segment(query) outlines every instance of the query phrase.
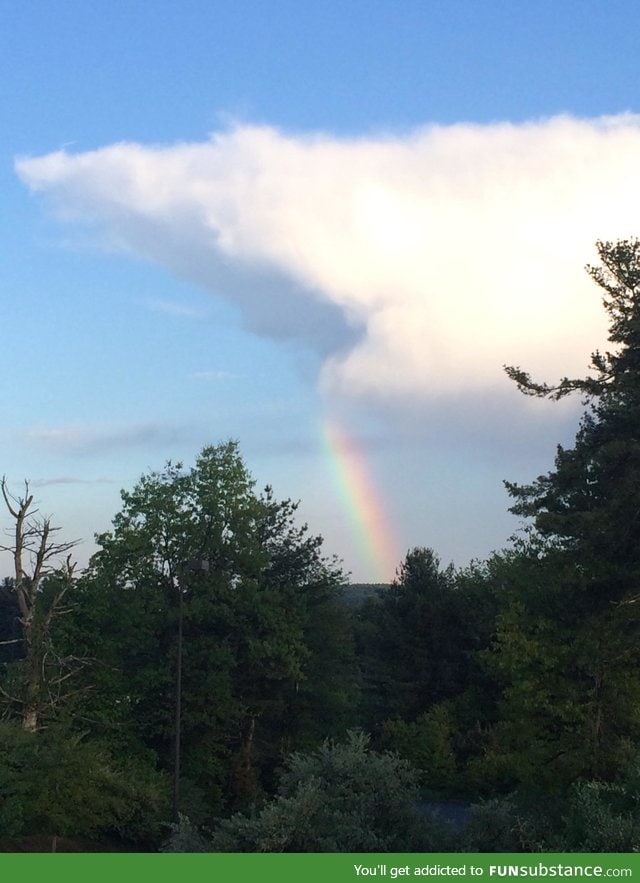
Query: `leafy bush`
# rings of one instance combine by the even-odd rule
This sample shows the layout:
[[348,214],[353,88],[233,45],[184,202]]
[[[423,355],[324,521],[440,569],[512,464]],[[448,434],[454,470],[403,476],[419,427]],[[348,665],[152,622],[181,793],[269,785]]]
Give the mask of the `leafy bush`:
[[515,852],[521,847],[513,830],[516,816],[515,805],[507,798],[500,798],[485,801],[472,807],[469,821],[466,828],[462,851],[475,852]]
[[188,817],[181,815],[179,824],[171,824],[171,834],[167,840],[160,848],[159,852],[172,853],[199,853],[211,851],[211,845],[205,836],[191,821]]
[[406,762],[389,753],[377,753],[370,750],[368,737],[360,733],[350,733],[345,744],[326,743],[314,753],[291,755],[280,780],[279,796],[252,816],[237,814],[220,824],[214,834],[211,847],[213,851],[238,852],[368,852],[441,851],[451,849],[451,832],[447,825],[436,817],[421,815],[416,807],[418,792],[417,774]]
[[640,767],[634,765],[621,782],[578,781],[564,798],[528,792],[514,793],[506,797],[486,801],[474,807],[463,838],[462,851],[478,852],[640,852]]
[[563,851],[592,852],[636,852],[640,850],[640,794],[628,780],[619,784],[592,782],[580,782],[574,788],[569,801],[568,810],[564,818],[562,842],[557,847]]
[[141,761],[130,759],[116,763],[108,750],[96,743],[85,742],[78,736],[56,729],[36,734],[25,732],[18,724],[4,723],[0,725],[0,792],[4,796],[0,806],[0,834],[5,837],[19,837],[36,833],[51,836],[93,837],[97,835],[114,834],[132,843],[156,843],[168,814],[168,789],[164,780],[155,770]]

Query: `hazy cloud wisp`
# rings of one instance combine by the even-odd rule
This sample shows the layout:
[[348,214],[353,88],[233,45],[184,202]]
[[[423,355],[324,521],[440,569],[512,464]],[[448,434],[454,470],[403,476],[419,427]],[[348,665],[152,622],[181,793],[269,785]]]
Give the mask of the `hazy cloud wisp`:
[[46,451],[50,451],[78,456],[95,454],[152,444],[165,444],[176,440],[181,435],[175,427],[150,423],[120,426],[91,426],[81,425],[32,428],[24,433],[24,442]]

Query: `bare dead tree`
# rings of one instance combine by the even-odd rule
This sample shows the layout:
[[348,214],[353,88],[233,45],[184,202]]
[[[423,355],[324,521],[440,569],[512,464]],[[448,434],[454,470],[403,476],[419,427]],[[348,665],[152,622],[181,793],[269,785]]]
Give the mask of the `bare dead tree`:
[[[73,584],[76,565],[72,560],[71,551],[78,541],[58,542],[54,538],[60,528],[52,527],[50,517],[40,517],[27,481],[22,496],[12,494],[9,490],[7,480],[3,475],[0,486],[5,505],[14,522],[10,531],[11,543],[0,545],[0,550],[12,553],[14,574],[14,589],[17,599],[25,651],[26,677],[20,696],[5,696],[20,704],[23,729],[33,732],[37,730],[43,709],[53,703],[62,683],[73,673],[69,666],[69,661],[56,658],[56,677],[48,678],[46,672],[52,660],[51,627],[54,618],[69,610],[64,603],[65,597]],[[44,592],[45,581],[55,575],[52,592]]]

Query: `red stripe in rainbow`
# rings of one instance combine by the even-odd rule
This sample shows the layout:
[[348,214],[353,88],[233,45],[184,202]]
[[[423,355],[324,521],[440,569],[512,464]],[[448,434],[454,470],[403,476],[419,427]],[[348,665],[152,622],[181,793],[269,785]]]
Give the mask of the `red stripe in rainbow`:
[[334,470],[339,490],[357,536],[360,554],[373,582],[389,582],[393,579],[398,562],[392,531],[366,465],[365,455],[351,438],[333,421],[327,419],[324,423],[323,435],[329,458]]

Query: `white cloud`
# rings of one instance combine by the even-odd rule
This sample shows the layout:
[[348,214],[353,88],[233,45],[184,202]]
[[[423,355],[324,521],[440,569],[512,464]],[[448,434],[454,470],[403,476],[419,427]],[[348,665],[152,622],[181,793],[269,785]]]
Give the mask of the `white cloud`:
[[429,126],[402,137],[337,139],[326,136],[289,136],[268,127],[240,126],[201,143],[161,147],[122,143],[78,155],[62,152],[17,161],[17,171],[31,189],[48,195],[65,218],[95,225],[103,243],[146,256],[236,302],[251,329],[268,335],[300,337],[316,345],[324,359],[321,380],[324,391],[369,397],[423,399],[447,393],[501,386],[503,363],[517,363],[551,380],[560,373],[584,372],[589,352],[604,341],[605,321],[597,290],[582,270],[585,263],[595,260],[594,241],[640,235],[640,116],[626,115],[590,120],[561,117],[523,124]]

